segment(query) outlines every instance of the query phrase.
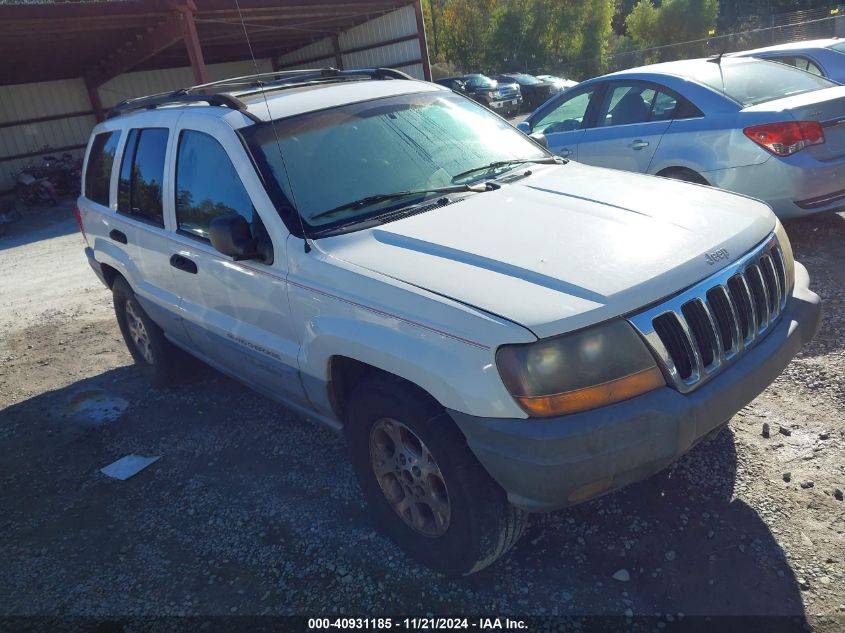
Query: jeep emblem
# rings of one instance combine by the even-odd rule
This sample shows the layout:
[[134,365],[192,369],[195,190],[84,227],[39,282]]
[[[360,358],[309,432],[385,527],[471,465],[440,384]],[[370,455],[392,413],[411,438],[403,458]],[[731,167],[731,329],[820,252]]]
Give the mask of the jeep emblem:
[[727,260],[730,258],[729,253],[726,249],[719,249],[719,250],[705,254],[705,260],[708,265],[713,265],[721,260]]

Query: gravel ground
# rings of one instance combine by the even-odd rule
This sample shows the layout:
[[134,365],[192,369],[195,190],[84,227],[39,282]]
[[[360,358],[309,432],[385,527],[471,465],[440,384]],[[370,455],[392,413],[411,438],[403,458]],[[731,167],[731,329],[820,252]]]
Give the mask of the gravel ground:
[[[738,414],[716,439],[695,449],[673,467],[647,481],[570,510],[536,519],[527,535],[505,560],[470,578],[447,581],[408,560],[370,521],[346,458],[340,437],[196,363],[181,383],[171,390],[151,390],[131,365],[113,316],[109,294],[88,269],[70,209],[35,210],[0,239],[0,441],[4,447],[0,468],[0,615],[101,616],[202,614],[487,615],[649,614],[670,621],[689,615],[790,614],[819,632],[845,629],[845,504],[837,490],[845,489],[845,381],[845,218],[837,215],[788,225],[796,253],[809,269],[827,311],[819,335],[764,394]],[[103,477],[98,469],[131,452],[162,459],[129,481]],[[760,434],[768,423],[771,437]]]

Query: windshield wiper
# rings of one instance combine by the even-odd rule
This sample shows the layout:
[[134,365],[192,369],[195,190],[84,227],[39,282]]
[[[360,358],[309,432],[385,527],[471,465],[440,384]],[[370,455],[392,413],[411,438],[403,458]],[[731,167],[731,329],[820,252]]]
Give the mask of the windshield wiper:
[[373,204],[399,198],[435,193],[444,194],[448,193],[469,192],[481,193],[492,189],[485,184],[477,185],[464,184],[451,186],[375,194],[353,201],[338,206],[321,212],[311,217],[310,220],[313,220],[347,210],[352,209],[356,209]]
[[558,157],[544,157],[542,158],[519,158],[496,161],[461,172],[453,177],[453,181],[463,177],[471,175],[476,172],[489,171],[494,169],[511,165],[527,163],[556,164],[561,164],[564,162]]

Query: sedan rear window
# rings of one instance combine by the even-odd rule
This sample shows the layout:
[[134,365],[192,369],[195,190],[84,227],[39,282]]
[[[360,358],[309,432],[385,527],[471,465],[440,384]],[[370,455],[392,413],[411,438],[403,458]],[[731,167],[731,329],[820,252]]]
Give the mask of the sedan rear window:
[[724,63],[720,65],[714,61],[703,62],[695,65],[690,74],[690,78],[705,84],[745,106],[749,106],[835,86],[833,82],[784,64],[768,61],[750,60],[737,63]]

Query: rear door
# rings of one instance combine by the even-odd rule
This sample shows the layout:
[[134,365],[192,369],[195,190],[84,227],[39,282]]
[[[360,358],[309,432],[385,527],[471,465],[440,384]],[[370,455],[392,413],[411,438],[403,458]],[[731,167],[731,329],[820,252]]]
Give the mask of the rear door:
[[[305,396],[299,378],[297,361],[299,346],[290,318],[286,279],[285,252],[286,229],[262,186],[243,146],[230,127],[218,120],[186,114],[180,120],[174,151],[173,181],[176,240],[169,253],[183,303],[183,313],[193,348],[215,365],[274,397],[304,404]],[[209,240],[209,227],[215,216],[237,214],[245,218],[267,257],[262,260],[235,261],[214,249]]]
[[562,157],[580,161],[579,145],[587,128],[591,125],[598,100],[600,99],[601,84],[594,84],[586,88],[573,90],[548,103],[530,118],[531,133],[544,135],[552,152]]
[[163,125],[165,121],[169,124],[173,117],[159,117],[162,126],[153,123],[148,127],[133,127],[128,130],[122,147],[118,175],[116,213],[110,235],[111,241],[122,242],[137,272],[129,281],[145,310],[165,331],[171,337],[183,342],[185,337],[179,317],[180,300],[169,263],[170,227],[164,205],[165,177],[168,164],[168,149],[172,139],[171,129]]
[[679,100],[667,90],[650,83],[635,81],[617,81],[610,83],[598,112],[595,126],[585,132],[579,147],[578,160],[583,163],[635,172],[646,173],[663,135],[669,127]]

